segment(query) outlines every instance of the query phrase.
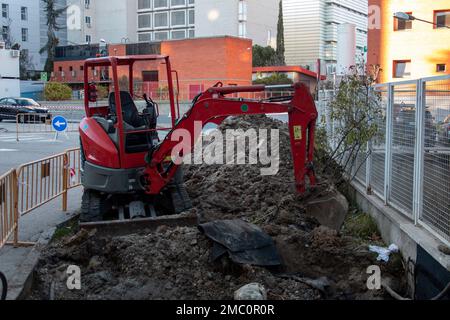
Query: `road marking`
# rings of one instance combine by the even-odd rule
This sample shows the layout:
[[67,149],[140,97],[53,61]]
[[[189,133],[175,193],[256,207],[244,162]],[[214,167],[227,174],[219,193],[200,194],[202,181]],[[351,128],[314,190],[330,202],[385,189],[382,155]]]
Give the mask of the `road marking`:
[[0,152],[16,152],[20,150],[14,149],[0,149]]

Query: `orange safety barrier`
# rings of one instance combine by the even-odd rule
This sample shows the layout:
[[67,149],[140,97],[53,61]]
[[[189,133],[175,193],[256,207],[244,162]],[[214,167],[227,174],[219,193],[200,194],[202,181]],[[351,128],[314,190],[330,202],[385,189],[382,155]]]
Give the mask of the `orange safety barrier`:
[[10,237],[14,234],[14,242],[18,243],[18,217],[16,207],[17,185],[16,172],[15,170],[11,170],[0,177],[0,248],[4,246]]
[[[81,152],[79,148],[76,148],[67,150],[63,153],[21,165],[16,170],[12,169],[0,177],[0,249],[9,242],[15,246],[24,246],[33,245],[33,243],[19,242],[18,239],[19,219],[39,207],[61,196],[62,196],[62,210],[67,212],[68,199],[67,195],[68,191],[81,185]],[[13,241],[7,242],[13,236]]]

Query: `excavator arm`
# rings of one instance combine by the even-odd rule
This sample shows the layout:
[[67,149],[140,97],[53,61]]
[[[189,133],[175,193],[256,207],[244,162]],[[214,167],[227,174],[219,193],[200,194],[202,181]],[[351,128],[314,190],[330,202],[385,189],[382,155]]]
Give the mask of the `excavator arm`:
[[159,194],[164,187],[171,181],[179,166],[172,161],[167,166],[167,161],[171,158],[173,149],[180,143],[177,139],[173,139],[176,130],[187,130],[192,138],[188,150],[184,149],[184,153],[178,156],[183,157],[192,151],[196,142],[201,134],[201,130],[196,129],[196,122],[200,122],[202,127],[208,123],[219,124],[230,116],[288,113],[289,117],[289,126],[296,188],[298,192],[303,193],[306,189],[306,177],[308,177],[312,186],[316,183],[313,166],[315,124],[318,116],[316,108],[308,87],[303,84],[298,83],[293,85],[294,93],[292,97],[276,100],[257,100],[229,98],[225,95],[246,92],[262,92],[274,88],[269,86],[227,87],[217,86],[209,89],[198,97],[191,109],[180,119],[173,129],[157,147],[150,152],[144,174],[145,185],[147,194]]

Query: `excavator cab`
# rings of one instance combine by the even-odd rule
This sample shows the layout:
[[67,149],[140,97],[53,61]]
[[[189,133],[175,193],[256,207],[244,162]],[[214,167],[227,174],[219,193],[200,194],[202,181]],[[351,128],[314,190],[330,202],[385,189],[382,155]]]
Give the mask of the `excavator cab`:
[[[82,159],[82,183],[85,189],[83,199],[81,220],[86,222],[102,220],[105,212],[114,212],[115,218],[121,219],[151,216],[162,210],[178,213],[190,207],[190,202],[184,190],[180,190],[181,186],[180,180],[181,171],[174,180],[163,192],[165,199],[149,199],[157,196],[146,196],[142,173],[146,165],[148,153],[159,144],[162,137],[160,133],[170,131],[179,117],[179,108],[174,92],[173,72],[168,56],[150,55],[147,56],[105,57],[86,60],[84,68],[85,96],[84,104],[87,117],[81,121],[80,128]],[[145,91],[144,84],[137,83],[133,67],[138,66],[162,74],[162,81],[166,84],[169,103],[169,114],[174,115],[170,119],[166,115],[164,126],[158,126],[159,107]],[[113,75],[107,100],[99,100],[99,87],[90,77],[90,71],[99,68]],[[149,202],[165,204],[164,208],[148,207]],[[173,192],[177,193],[178,207],[173,207]],[[184,202],[180,201],[180,193]],[[141,91],[140,95],[135,91]]]

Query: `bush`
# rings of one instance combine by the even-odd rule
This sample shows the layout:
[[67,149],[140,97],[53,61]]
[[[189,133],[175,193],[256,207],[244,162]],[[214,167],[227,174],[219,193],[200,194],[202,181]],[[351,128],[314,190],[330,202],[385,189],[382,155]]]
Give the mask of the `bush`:
[[284,85],[293,84],[293,82],[286,74],[280,73],[274,73],[269,77],[259,78],[253,81],[253,84],[276,85]]
[[44,89],[44,99],[49,101],[70,100],[72,99],[72,89],[67,85],[60,83],[54,82],[50,82],[48,83],[47,83]]

